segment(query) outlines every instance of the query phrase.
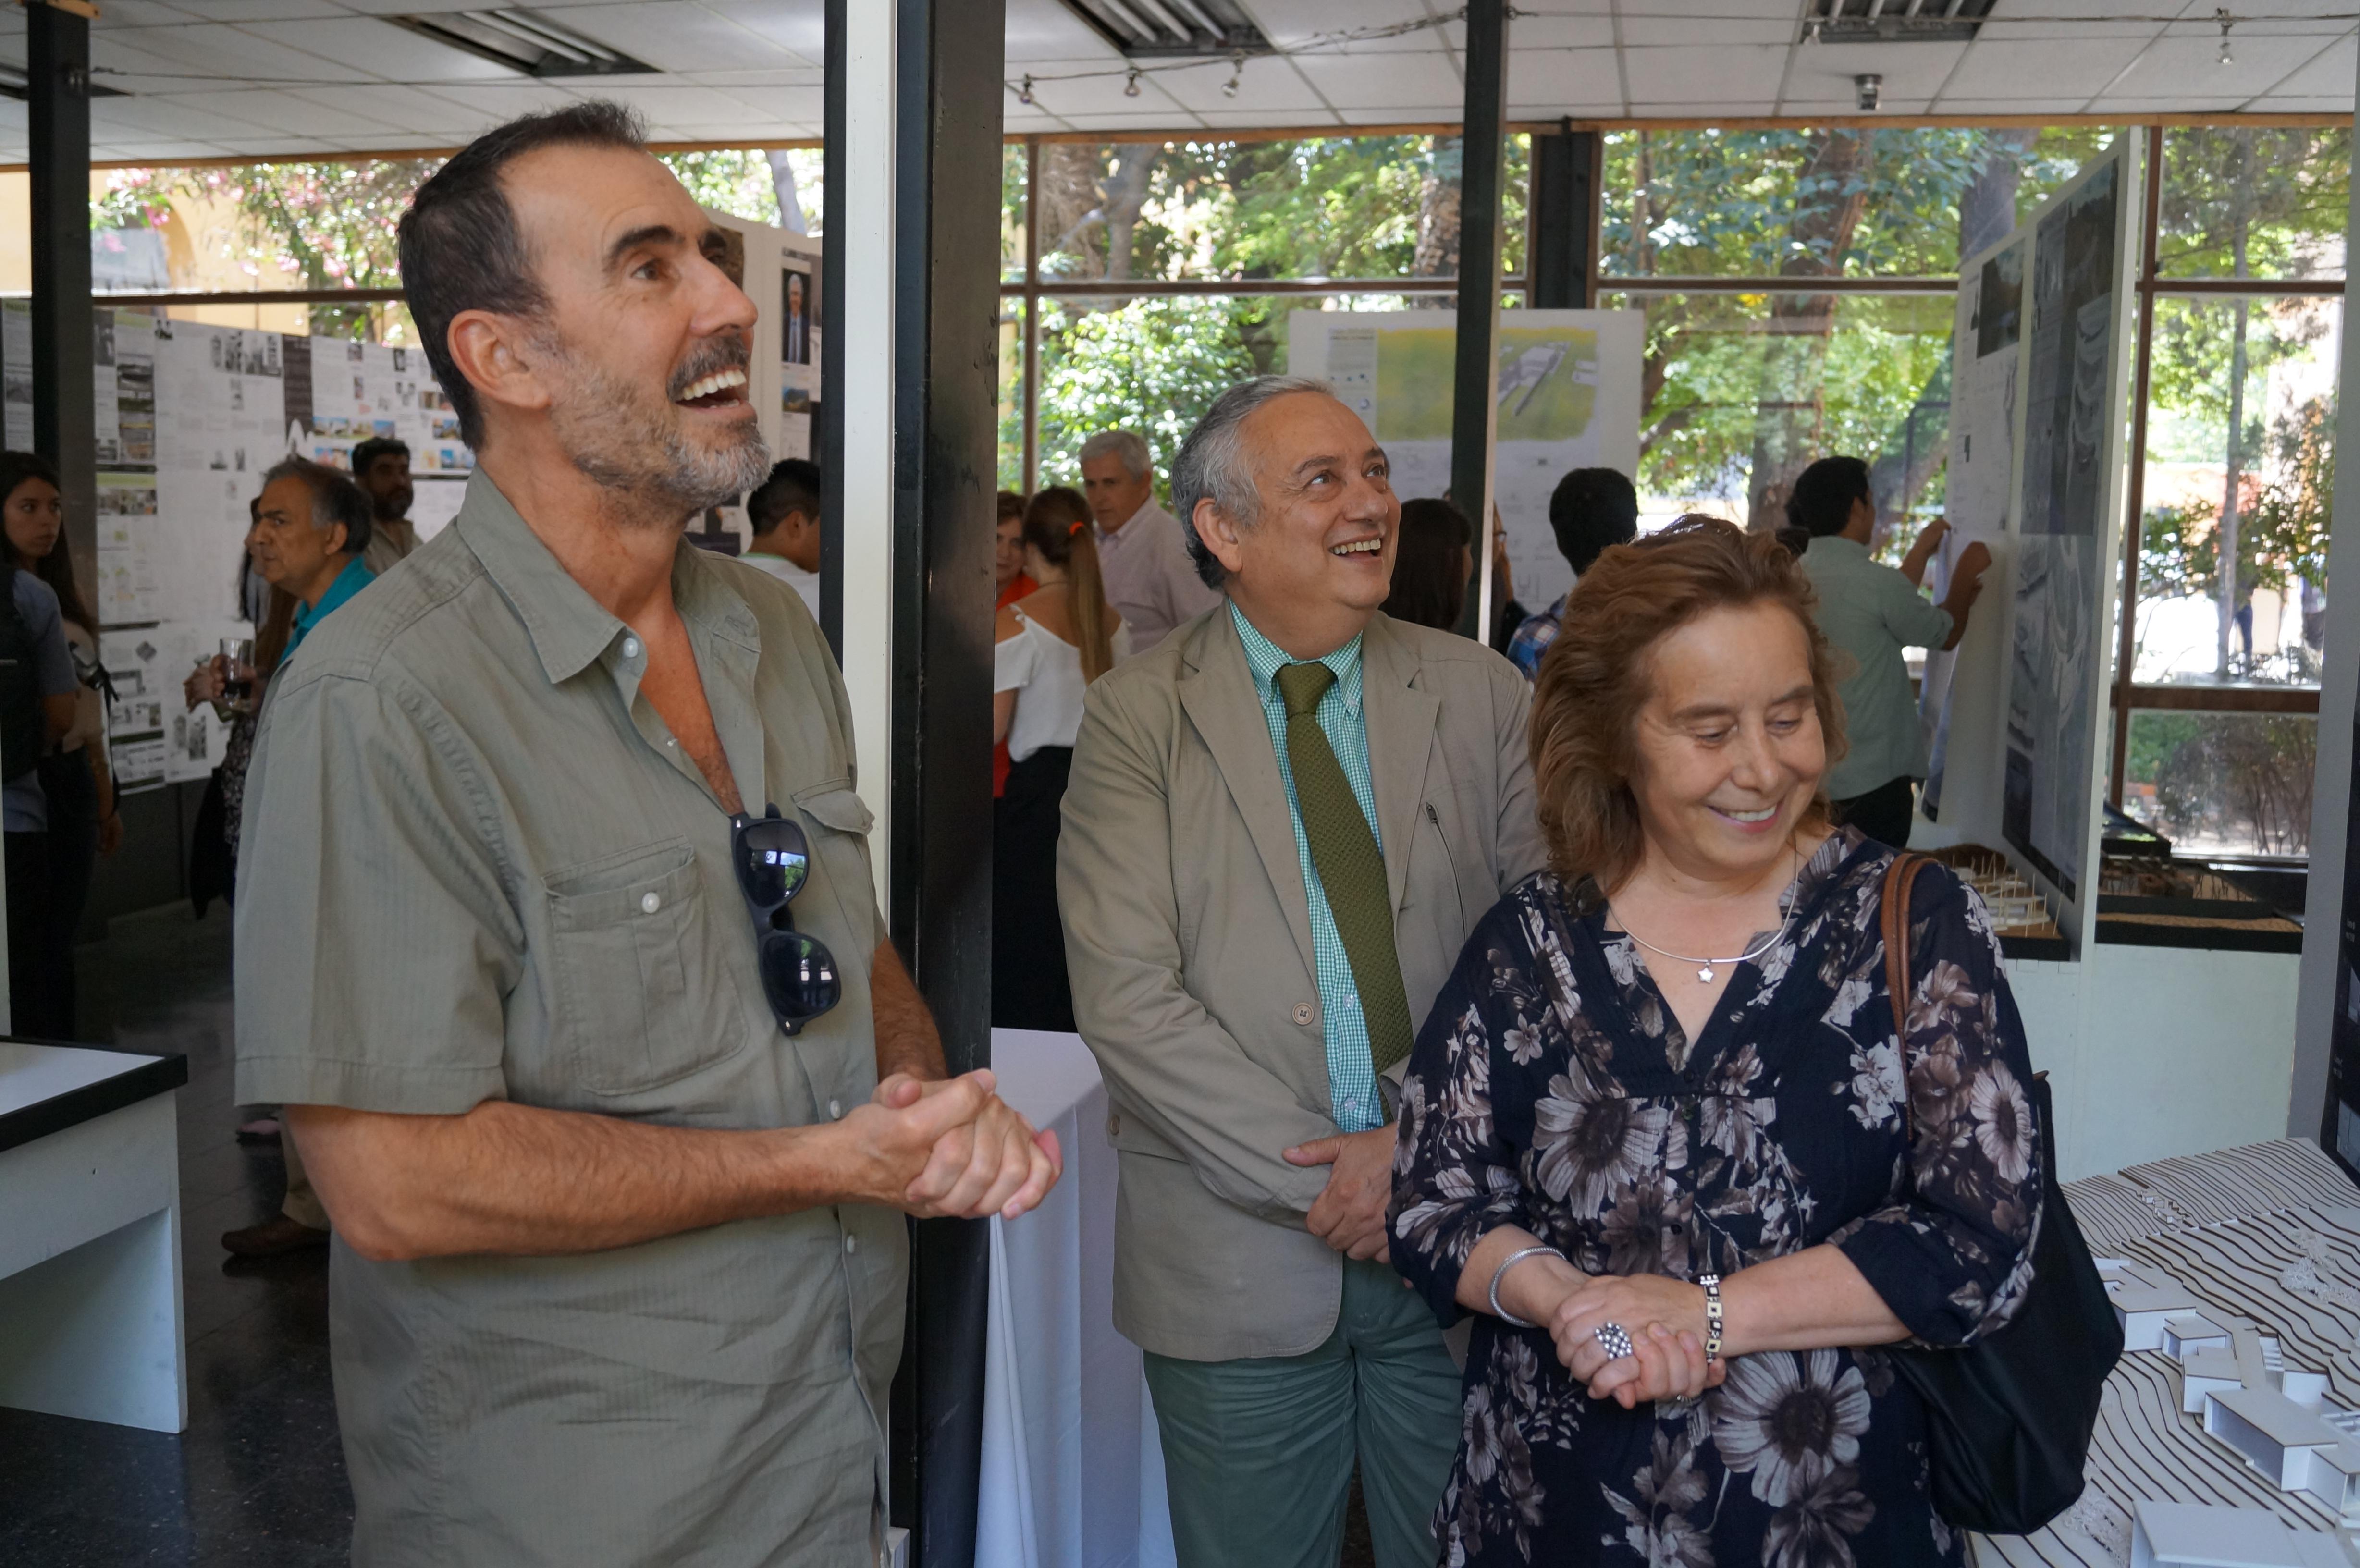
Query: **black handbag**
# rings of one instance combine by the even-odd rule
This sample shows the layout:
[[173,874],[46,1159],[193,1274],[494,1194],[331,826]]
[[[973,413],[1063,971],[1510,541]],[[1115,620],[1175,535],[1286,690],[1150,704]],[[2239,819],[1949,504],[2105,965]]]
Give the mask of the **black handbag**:
[[[2057,1181],[2050,1095],[2045,1074],[2036,1074],[2031,1089],[2038,1122],[2045,1213],[2034,1247],[2034,1278],[2026,1299],[2009,1325],[1960,1349],[1896,1349],[1887,1353],[1898,1375],[1918,1393],[1926,1410],[1930,1443],[1932,1499],[1939,1515],[1956,1527],[1994,1534],[2024,1534],[2039,1529],[2071,1505],[2083,1490],[2085,1464],[2106,1377],[2123,1354],[2124,1334],[2101,1278]],[[1906,1043],[1906,997],[1909,995],[1908,889],[1926,856],[1897,855],[1885,879],[1881,920],[1888,981],[1899,1037]],[[1915,1131],[1906,1085],[1905,1043],[1905,1126]]]

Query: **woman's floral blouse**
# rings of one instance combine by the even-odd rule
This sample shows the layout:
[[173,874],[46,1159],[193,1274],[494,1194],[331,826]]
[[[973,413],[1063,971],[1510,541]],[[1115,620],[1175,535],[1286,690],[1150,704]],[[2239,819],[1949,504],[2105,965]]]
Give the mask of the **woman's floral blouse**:
[[[1788,889],[1786,936],[1756,962],[1739,966],[1699,1040],[1688,1041],[1629,939],[1605,930],[1603,907],[1545,873],[1514,888],[1475,931],[1419,1037],[1404,1091],[1392,1218],[1392,1259],[1447,1324],[1464,1314],[1455,1300],[1464,1259],[1491,1228],[1521,1225],[1590,1273],[1723,1274],[1825,1242],[1839,1246],[1922,1344],[1955,1347],[2007,1323],[2027,1290],[2041,1186],[2023,1032],[1982,902],[1945,868],[1926,867],[1914,888],[1907,1074],[1912,1137],[1878,927],[1878,900],[1890,852],[1844,829],[1828,840]],[[1965,1541],[1931,1511],[1923,1409],[1881,1354],[1868,1349],[1756,1354],[1732,1359],[1724,1386],[1698,1399],[1637,1407],[1591,1399],[1562,1369],[1548,1335],[1478,1314],[1466,1376],[1461,1447],[1437,1519],[1448,1564],[1644,1563],[1669,1568],[1898,1568],[1965,1563]]]

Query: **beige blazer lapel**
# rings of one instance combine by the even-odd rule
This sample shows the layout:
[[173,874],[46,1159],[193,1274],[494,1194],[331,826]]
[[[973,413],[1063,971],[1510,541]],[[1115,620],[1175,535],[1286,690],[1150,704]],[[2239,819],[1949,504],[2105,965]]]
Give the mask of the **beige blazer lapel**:
[[1412,648],[1393,633],[1391,620],[1380,612],[1371,622],[1363,639],[1363,703],[1371,772],[1390,895],[1396,915],[1404,906],[1410,845],[1424,800],[1424,785],[1438,721],[1439,699],[1415,685],[1421,664]]
[[1179,693],[1184,709],[1213,757],[1275,890],[1307,972],[1317,974],[1316,953],[1308,922],[1307,900],[1291,814],[1268,725],[1240,639],[1226,608],[1204,618],[1189,633]]

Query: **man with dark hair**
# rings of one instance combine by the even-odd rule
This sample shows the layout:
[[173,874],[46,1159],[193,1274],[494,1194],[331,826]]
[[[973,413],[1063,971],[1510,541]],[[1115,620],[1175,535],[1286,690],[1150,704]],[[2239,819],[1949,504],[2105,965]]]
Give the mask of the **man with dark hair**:
[[408,514],[414,498],[408,443],[393,437],[375,437],[357,443],[351,452],[352,480],[368,495],[372,504],[372,534],[365,557],[372,572],[380,575],[416,549],[418,540]]
[[774,465],[768,479],[748,497],[747,507],[754,536],[748,549],[739,559],[794,588],[815,619],[820,615],[821,519],[823,476],[818,464],[803,459],[785,459]]
[[[1638,499],[1631,479],[1614,469],[1599,467],[1572,470],[1558,482],[1552,494],[1547,513],[1557,547],[1578,582],[1607,548],[1632,541],[1637,534]],[[1524,619],[1505,652],[1528,681],[1535,678],[1541,659],[1558,636],[1570,589],[1546,609]]]
[[1950,649],[1958,646],[1991,558],[1987,545],[1969,543],[1951,570],[1949,594],[1939,607],[1919,593],[1927,566],[1949,525],[1938,517],[1920,534],[1898,571],[1874,561],[1870,552],[1876,514],[1867,464],[1856,457],[1836,456],[1815,461],[1797,478],[1786,504],[1789,528],[1809,536],[1801,562],[1818,594],[1817,624],[1832,643],[1850,656],[1855,671],[1838,686],[1845,714],[1847,753],[1830,768],[1826,782],[1835,820],[1896,849],[1907,847],[1914,818],[1915,784],[1928,775],[1928,753],[1903,653],[1907,647]]
[[235,910],[240,1094],[283,1105],[332,1218],[331,1342],[361,1568],[610,1563],[872,1563],[882,1537],[887,1395],[901,1339],[908,1214],[1019,1215],[1056,1176],[1054,1149],[997,1098],[988,1072],[945,1082],[939,1040],[877,910],[846,690],[815,625],[782,585],[684,539],[693,518],[761,483],[770,467],[747,388],[755,308],[722,268],[725,237],[646,146],[628,110],[592,102],[508,123],[461,150],[419,190],[399,229],[403,278],[426,351],[478,458],[457,519],[306,646],[268,698],[246,803],[268,833],[246,846]]

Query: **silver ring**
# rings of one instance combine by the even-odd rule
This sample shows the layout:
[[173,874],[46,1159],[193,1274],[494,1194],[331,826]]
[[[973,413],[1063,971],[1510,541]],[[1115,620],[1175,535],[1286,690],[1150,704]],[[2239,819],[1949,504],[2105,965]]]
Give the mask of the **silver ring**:
[[1593,1334],[1599,1344],[1608,1356],[1610,1361],[1631,1356],[1633,1353],[1633,1346],[1628,1332],[1619,1323],[1609,1322],[1600,1324]]

